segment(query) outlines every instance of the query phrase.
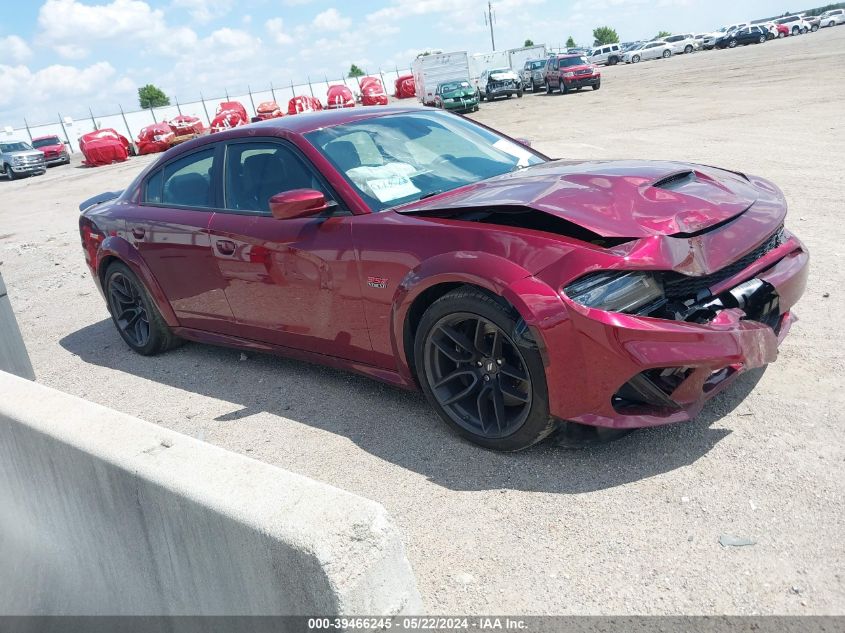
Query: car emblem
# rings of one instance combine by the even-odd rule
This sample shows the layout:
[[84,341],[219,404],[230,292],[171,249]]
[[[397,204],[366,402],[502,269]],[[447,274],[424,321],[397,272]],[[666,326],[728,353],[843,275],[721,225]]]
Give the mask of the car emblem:
[[495,368],[495,364],[492,362],[488,362],[487,365],[486,369],[488,372],[492,372]]
[[367,279],[367,284],[371,287],[381,289],[387,288],[388,278],[383,277],[369,276]]

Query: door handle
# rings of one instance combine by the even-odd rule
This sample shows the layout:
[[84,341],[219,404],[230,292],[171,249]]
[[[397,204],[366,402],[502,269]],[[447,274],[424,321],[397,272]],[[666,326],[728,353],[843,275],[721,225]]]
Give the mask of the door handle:
[[145,235],[145,229],[142,227],[132,227],[131,231],[133,235],[136,239],[140,240],[144,239]]
[[230,240],[217,240],[215,243],[218,252],[223,255],[232,255],[235,251],[236,247],[234,242]]

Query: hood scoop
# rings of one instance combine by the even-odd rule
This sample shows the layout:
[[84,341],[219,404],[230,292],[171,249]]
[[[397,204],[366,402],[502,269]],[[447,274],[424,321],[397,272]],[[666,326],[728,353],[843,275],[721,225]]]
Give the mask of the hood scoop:
[[691,170],[685,170],[667,176],[651,184],[651,187],[660,188],[668,190],[672,190],[678,188],[691,181],[696,179],[696,173]]

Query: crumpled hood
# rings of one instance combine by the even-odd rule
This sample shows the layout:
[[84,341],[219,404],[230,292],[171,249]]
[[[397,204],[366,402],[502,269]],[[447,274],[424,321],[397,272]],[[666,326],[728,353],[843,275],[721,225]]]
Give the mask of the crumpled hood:
[[471,88],[462,88],[443,93],[442,96],[444,98],[472,98],[476,96],[476,91]]
[[500,81],[511,80],[515,81],[519,79],[518,75],[515,72],[511,71],[510,72],[492,73],[490,75],[490,79],[494,81]]
[[761,197],[782,202],[782,194],[776,187],[760,179],[749,180],[743,175],[712,167],[676,162],[652,161],[551,161],[490,179],[444,194],[401,207],[398,211],[416,213],[484,207],[518,206],[531,208],[565,219],[604,237],[638,238],[656,235],[671,235],[695,233],[734,218],[745,211]]

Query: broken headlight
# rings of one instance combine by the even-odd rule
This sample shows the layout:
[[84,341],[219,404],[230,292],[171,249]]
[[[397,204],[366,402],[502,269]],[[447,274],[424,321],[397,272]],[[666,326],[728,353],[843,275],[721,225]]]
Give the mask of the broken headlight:
[[613,312],[634,313],[645,306],[649,306],[663,299],[663,290],[661,281],[655,275],[645,272],[600,272],[590,274],[575,281],[564,288],[564,293],[572,300],[584,306]]

